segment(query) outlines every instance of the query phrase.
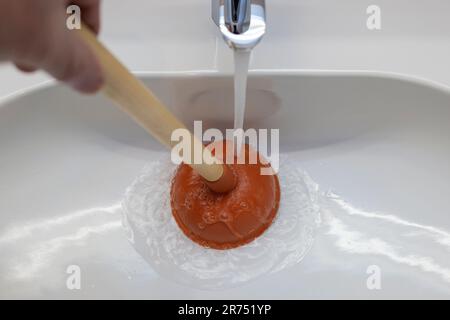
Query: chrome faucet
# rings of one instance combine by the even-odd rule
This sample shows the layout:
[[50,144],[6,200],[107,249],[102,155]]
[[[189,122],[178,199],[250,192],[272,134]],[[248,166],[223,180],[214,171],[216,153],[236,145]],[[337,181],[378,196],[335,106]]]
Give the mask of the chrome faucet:
[[214,21],[219,28],[225,41],[232,49],[245,50],[249,51],[259,43],[265,33],[266,28],[265,5],[265,0],[212,0],[212,17]]

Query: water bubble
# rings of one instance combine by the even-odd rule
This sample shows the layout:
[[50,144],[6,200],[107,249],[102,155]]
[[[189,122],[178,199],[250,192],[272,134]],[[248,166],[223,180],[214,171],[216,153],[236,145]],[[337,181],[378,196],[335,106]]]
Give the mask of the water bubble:
[[[128,190],[123,203],[124,213],[135,236],[133,246],[155,270],[163,276],[176,282],[200,289],[221,289],[237,286],[265,275],[276,272],[300,262],[312,245],[319,218],[319,206],[317,202],[318,188],[307,175],[296,167],[296,163],[283,156],[280,160],[280,175],[281,197],[279,213],[272,225],[264,234],[249,244],[230,250],[217,250],[205,248],[193,242],[182,233],[171,214],[170,201],[162,201],[163,196],[168,197],[172,178],[176,169],[169,159],[151,162],[141,175]],[[205,227],[207,223],[213,223],[225,219],[225,211],[217,217],[207,212],[197,227]],[[244,211],[248,204],[242,202],[239,206]],[[208,198],[207,204],[214,204]]]

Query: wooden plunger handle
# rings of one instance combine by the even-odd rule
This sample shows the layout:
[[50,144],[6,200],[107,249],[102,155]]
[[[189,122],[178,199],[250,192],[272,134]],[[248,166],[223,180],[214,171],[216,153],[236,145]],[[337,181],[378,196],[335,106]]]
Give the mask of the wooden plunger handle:
[[103,71],[105,83],[103,90],[104,93],[113,100],[128,114],[137,122],[165,146],[171,148],[178,143],[171,140],[171,136],[173,131],[180,128],[185,129],[191,135],[191,146],[201,146],[204,161],[196,165],[194,161],[190,161],[190,166],[208,182],[218,182],[228,168],[218,161],[213,163],[214,158],[209,149],[204,147],[202,143],[191,133],[185,127],[155,96],[150,90],[118,61],[97,39],[87,26],[83,25],[79,33],[82,39],[89,45],[101,64]]

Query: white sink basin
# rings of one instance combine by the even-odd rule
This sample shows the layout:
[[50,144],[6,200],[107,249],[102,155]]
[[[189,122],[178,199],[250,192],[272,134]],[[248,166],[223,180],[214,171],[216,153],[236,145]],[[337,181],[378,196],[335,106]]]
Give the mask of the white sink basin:
[[[82,97],[61,86],[50,86],[21,94],[0,103],[0,298],[268,298],[450,298],[450,89],[383,74],[353,73],[254,73],[249,81],[248,126],[280,128],[282,151],[297,160],[297,164],[317,183],[322,193],[321,224],[313,247],[302,262],[290,268],[236,288],[209,292],[179,285],[158,275],[135,251],[126,239],[121,224],[121,203],[125,191],[148,161],[165,151],[149,136],[103,97]],[[203,120],[208,126],[228,127],[232,124],[231,77],[206,74],[148,75],[143,79],[175,113],[189,125],[194,119]],[[66,285],[68,265],[79,265],[82,271],[82,290],[68,290]],[[376,265],[381,272],[381,290],[369,290],[366,284],[370,267]]]

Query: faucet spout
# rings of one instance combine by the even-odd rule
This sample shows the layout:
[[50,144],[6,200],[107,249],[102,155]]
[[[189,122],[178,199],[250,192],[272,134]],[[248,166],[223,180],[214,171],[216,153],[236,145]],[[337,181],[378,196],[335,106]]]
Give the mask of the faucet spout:
[[242,0],[240,1],[236,0],[231,1],[224,1],[224,17],[226,26],[229,31],[235,34],[243,34],[250,28],[251,10],[251,0]]
[[212,0],[212,16],[214,21],[219,28],[226,43],[233,49],[249,51],[259,43],[265,33],[266,28],[265,5],[265,0]]

